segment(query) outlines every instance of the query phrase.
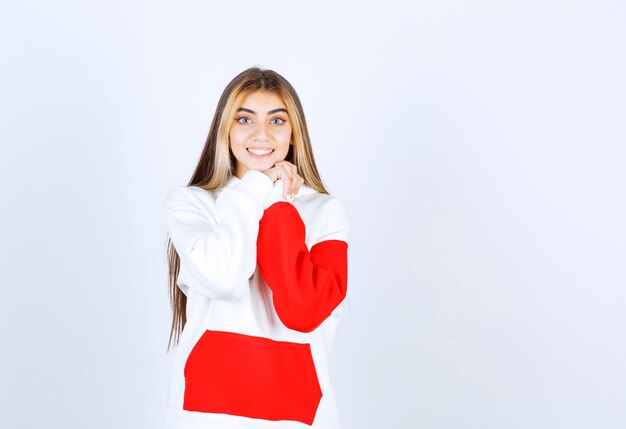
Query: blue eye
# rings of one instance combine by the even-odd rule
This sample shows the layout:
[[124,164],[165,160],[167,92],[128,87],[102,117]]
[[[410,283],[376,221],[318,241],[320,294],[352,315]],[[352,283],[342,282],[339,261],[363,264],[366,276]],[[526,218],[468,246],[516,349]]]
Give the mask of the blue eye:
[[271,121],[277,121],[275,120],[282,121],[278,124],[281,124],[285,122],[286,121],[281,118],[275,118]]
[[249,121],[249,118],[245,117],[240,117],[242,118],[238,118],[237,121],[241,123],[245,123],[241,121],[243,120],[244,120],[244,119]]

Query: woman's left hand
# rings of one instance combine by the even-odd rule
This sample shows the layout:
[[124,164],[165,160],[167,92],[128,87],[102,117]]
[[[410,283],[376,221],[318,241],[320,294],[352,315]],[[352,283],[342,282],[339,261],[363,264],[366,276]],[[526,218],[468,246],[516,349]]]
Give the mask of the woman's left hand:
[[301,186],[304,182],[304,179],[297,173],[297,168],[293,163],[284,160],[276,163],[272,169],[276,169],[272,172],[276,174],[276,180],[281,179],[283,180],[283,198],[289,201],[293,201]]

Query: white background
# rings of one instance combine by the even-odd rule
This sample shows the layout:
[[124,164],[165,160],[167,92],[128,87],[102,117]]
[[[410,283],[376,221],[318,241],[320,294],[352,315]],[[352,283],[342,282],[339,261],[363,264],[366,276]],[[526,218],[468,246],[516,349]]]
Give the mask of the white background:
[[389,428],[626,428],[626,265],[625,261],[626,7],[621,1],[571,1],[306,2],[2,1],[0,8],[0,155],[2,300],[0,426],[8,428],[162,428],[173,352],[166,353],[171,318],[168,304],[163,203],[167,190],[187,183],[199,158],[219,95],[234,76],[253,64],[278,71],[293,84],[303,101],[318,166],[329,191],[343,201],[351,218],[349,301],[331,357],[331,374],[344,429]]

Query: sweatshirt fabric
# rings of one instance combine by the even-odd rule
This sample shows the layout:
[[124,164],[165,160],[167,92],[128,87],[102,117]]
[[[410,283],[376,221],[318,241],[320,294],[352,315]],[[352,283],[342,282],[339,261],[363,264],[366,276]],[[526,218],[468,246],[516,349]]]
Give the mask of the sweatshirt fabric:
[[171,190],[166,199],[165,208],[168,232],[181,261],[177,284],[186,296],[186,323],[176,348],[168,395],[165,429],[299,429],[308,428],[341,429],[328,367],[328,358],[341,317],[347,292],[348,252],[348,217],[343,205],[336,197],[321,193],[303,184],[292,203],[282,197],[283,180],[273,181],[261,171],[248,170],[242,178],[232,176],[223,188],[210,192],[196,186],[178,186]]

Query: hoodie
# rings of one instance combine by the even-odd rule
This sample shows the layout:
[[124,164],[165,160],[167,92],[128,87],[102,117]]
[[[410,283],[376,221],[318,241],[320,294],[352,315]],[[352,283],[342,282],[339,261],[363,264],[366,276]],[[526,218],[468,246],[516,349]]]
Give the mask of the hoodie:
[[166,417],[166,429],[266,429],[340,428],[333,389],[329,378],[328,358],[342,313],[347,291],[348,217],[343,205],[337,198],[302,185],[293,203],[282,198],[283,180],[273,181],[261,171],[249,170],[240,179],[232,175],[226,185],[216,191],[208,191],[196,186],[176,186],[167,196],[165,206],[168,233],[180,258],[177,285],[187,297],[185,326],[179,337],[170,381]]

